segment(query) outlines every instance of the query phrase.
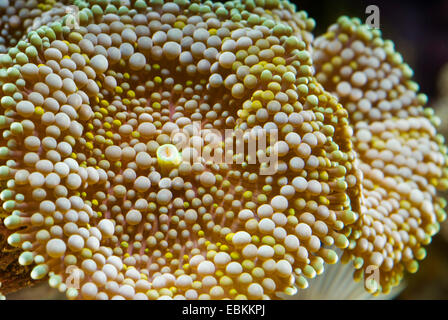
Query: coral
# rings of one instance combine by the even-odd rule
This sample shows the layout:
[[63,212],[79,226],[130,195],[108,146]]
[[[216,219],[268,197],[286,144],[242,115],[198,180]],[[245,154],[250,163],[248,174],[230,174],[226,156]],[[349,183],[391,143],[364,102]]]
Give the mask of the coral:
[[327,265],[325,269],[325,275],[309,280],[309,287],[305,290],[298,290],[297,294],[291,296],[284,294],[279,294],[279,297],[286,300],[370,300],[382,300],[386,299],[391,300],[397,298],[407,286],[406,281],[401,282],[399,286],[394,287],[387,295],[382,294],[380,295],[372,295],[365,287],[365,283],[352,281],[354,269],[352,265],[348,263],[336,263],[338,264]]
[[67,0],[58,1],[52,0],[0,0],[0,53],[4,53],[11,47],[15,46],[29,31],[34,30],[41,26],[57,20],[61,18],[67,13],[64,4],[68,2]]
[[0,293],[7,294],[15,291],[21,288],[31,286],[35,283],[30,279],[29,272],[31,271],[31,267],[25,267],[19,264],[18,260],[21,250],[17,248],[10,247],[7,243],[7,238],[12,232],[6,229],[0,218],[0,289]]
[[427,254],[423,246],[429,244],[432,236],[440,230],[439,223],[446,219],[444,199],[437,197],[436,190],[445,190],[447,186],[446,155],[443,136],[437,134],[436,129],[440,121],[432,109],[423,107],[427,102],[427,96],[417,93],[418,85],[411,81],[412,71],[402,60],[390,41],[382,41],[380,31],[372,31],[361,25],[360,20],[343,17],[324,35],[315,41],[315,55],[316,77],[323,86],[334,93],[349,112],[351,125],[354,129],[352,141],[358,154],[359,166],[363,174],[360,218],[350,238],[353,243],[345,253],[355,259],[354,264],[359,271],[355,276],[360,277],[363,271],[371,265],[380,267],[383,291],[387,292],[401,281],[405,269],[412,273],[418,270],[418,260],[422,260]]
[[[79,26],[68,25],[67,19],[51,15],[51,21],[26,33],[28,21],[8,44],[18,43],[0,57],[0,128],[3,138],[0,143],[1,217],[6,228],[14,231],[6,238],[24,271],[30,268],[33,281],[48,278],[50,286],[66,293],[68,299],[270,299],[308,287],[308,280],[322,274],[327,264],[337,264],[341,251],[343,263],[353,260],[358,280],[370,265],[380,269],[380,284],[367,288],[373,293],[387,293],[401,281],[405,269],[414,272],[440,222],[445,219],[444,202],[436,196],[436,189],[446,189],[446,149],[436,131],[439,119],[422,106],[427,102],[410,79],[412,73],[388,41],[383,41],[378,31],[369,31],[356,20],[342,19],[324,36],[313,40],[314,21],[287,1],[264,0],[219,3],[178,0],[171,2],[158,1],[76,0],[72,3],[79,8]],[[235,138],[236,150],[225,147]],[[256,145],[256,154],[244,153]],[[178,139],[186,136],[187,148]]]

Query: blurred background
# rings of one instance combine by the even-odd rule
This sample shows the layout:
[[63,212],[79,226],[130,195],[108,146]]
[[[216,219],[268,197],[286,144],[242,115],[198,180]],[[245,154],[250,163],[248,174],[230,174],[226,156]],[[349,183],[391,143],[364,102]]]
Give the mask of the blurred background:
[[[366,8],[370,5],[377,5],[380,10],[380,19],[381,29],[385,38],[393,40],[397,50],[403,55],[404,59],[413,69],[415,73],[414,80],[419,83],[422,91],[428,95],[430,104],[443,121],[440,131],[448,138],[448,0],[403,1],[392,0],[294,0],[299,10],[306,10],[317,22],[315,33],[316,37],[321,34],[342,15],[358,17],[363,21],[367,19]],[[396,299],[448,299],[448,278],[446,274],[448,267],[448,223],[444,223],[441,231],[434,239],[428,250],[428,257],[421,263],[419,272],[406,278],[406,287]],[[44,284],[8,296],[9,299],[35,299],[37,295],[45,299],[57,299],[62,297],[57,291]]]

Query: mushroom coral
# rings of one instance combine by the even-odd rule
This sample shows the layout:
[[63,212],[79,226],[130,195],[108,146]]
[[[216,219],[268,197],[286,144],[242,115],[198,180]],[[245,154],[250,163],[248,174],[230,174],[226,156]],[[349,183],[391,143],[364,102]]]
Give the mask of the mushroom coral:
[[361,277],[364,270],[370,266],[380,267],[382,289],[386,292],[399,283],[405,270],[413,273],[418,270],[418,260],[425,259],[426,251],[423,246],[431,243],[431,237],[439,231],[441,222],[446,219],[445,200],[436,194],[437,190],[445,190],[447,186],[446,153],[443,136],[437,133],[436,129],[440,124],[439,118],[435,116],[433,109],[424,108],[428,98],[423,94],[418,94],[418,85],[411,81],[412,71],[395,50],[392,42],[382,40],[380,30],[370,30],[357,19],[342,17],[321,37],[314,42],[314,58],[317,79],[325,88],[334,93],[348,111],[354,132],[352,139],[359,161],[359,167],[363,174],[361,198],[360,218],[354,226],[350,239],[352,243],[345,252],[345,259],[354,259],[355,278]]
[[[409,80],[411,71],[378,32],[368,30],[355,20],[343,19],[321,38],[313,40],[314,21],[288,1],[264,0],[218,3],[181,0],[155,1],[74,0],[73,4],[79,7],[79,28],[68,28],[64,19],[45,24],[29,33],[5,54],[0,55],[0,122],[3,138],[0,143],[1,216],[6,229],[2,230],[23,268],[31,268],[30,278],[38,280],[48,277],[50,285],[74,299],[273,299],[281,293],[291,295],[308,286],[308,280],[324,272],[325,264],[337,264],[341,250],[343,263],[353,259],[357,280],[370,264],[381,269],[381,282],[372,292],[387,292],[399,283],[405,267],[412,272],[425,254],[422,244],[428,244],[445,217],[443,201],[436,196],[436,189],[446,189],[445,152],[442,139],[436,135],[437,119],[424,107],[424,96],[416,94],[417,86]],[[215,162],[190,147],[180,150],[175,132],[189,132],[188,143],[217,155],[230,155],[231,162]],[[213,144],[213,132],[222,137],[230,128],[242,149],[227,150],[223,140]],[[276,158],[274,173],[262,174],[271,155]],[[258,143],[256,159],[244,153]],[[262,146],[260,131],[273,143]],[[193,134],[199,129],[206,134]]]
[[68,2],[67,0],[58,1],[52,0],[0,0],[0,53],[4,53],[11,47],[15,46],[24,36],[29,31],[34,30],[43,25],[56,20],[65,15],[66,11],[64,4]]

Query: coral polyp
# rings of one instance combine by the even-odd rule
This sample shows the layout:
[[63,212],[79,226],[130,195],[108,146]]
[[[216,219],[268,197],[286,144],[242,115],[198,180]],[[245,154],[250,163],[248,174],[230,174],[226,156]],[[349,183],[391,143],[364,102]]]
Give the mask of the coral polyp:
[[308,280],[323,275],[326,265],[339,263],[353,260],[357,280],[370,265],[380,270],[381,280],[370,292],[387,293],[400,282],[405,269],[415,272],[428,244],[446,216],[435,190],[447,188],[446,149],[436,131],[438,120],[424,107],[425,97],[417,94],[417,85],[410,81],[411,71],[389,43],[354,20],[342,19],[320,39],[313,39],[314,20],[287,1],[231,1],[224,3],[181,0],[161,1],[70,0],[77,10],[74,24],[72,13],[26,32],[0,58],[0,149],[1,217],[6,228],[0,227],[22,270],[34,280],[48,279],[50,285],[74,299],[275,299],[308,288]]

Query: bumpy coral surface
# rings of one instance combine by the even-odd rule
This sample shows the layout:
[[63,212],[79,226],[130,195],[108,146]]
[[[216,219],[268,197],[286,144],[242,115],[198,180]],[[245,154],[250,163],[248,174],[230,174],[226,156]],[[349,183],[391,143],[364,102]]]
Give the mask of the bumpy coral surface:
[[[286,1],[232,1],[224,3],[177,0],[173,2],[156,1],[74,0],[78,10],[74,24],[73,13],[28,32],[26,23],[21,27],[23,38],[0,57],[0,127],[3,137],[0,143],[1,216],[9,231],[8,244],[20,251],[19,265],[32,268],[31,279],[49,278],[50,285],[66,293],[69,299],[275,299],[278,293],[292,294],[308,286],[306,278],[314,278],[339,259],[336,249],[344,251],[344,261],[354,260],[357,279],[371,266],[380,268],[380,285],[370,291],[386,293],[402,279],[404,269],[416,272],[417,260],[424,259],[426,246],[445,217],[443,201],[436,196],[436,189],[446,188],[446,149],[436,132],[437,120],[424,106],[424,96],[416,94],[418,87],[410,81],[411,71],[377,31],[368,30],[357,22],[343,19],[315,42],[311,33],[315,22]],[[229,128],[237,139],[237,150],[225,148],[228,137],[215,143],[212,137],[223,136]],[[187,141],[192,147],[180,148],[177,132],[189,133]],[[227,156],[231,162],[207,158],[204,153]],[[272,157],[275,171],[263,174]],[[246,154],[253,145],[258,145],[256,156]],[[263,145],[261,131],[270,141]],[[5,38],[10,46],[15,41]]]
[[351,236],[352,243],[346,253],[355,259],[354,264],[360,271],[354,276],[361,277],[361,271],[373,265],[380,267],[383,291],[387,292],[402,279],[404,270],[416,273],[419,261],[427,255],[423,245],[429,244],[432,236],[439,231],[439,223],[445,220],[445,200],[436,196],[436,190],[447,188],[446,148],[443,144],[444,138],[435,131],[439,121],[432,109],[424,108],[428,97],[417,93],[418,85],[411,81],[412,71],[403,61],[401,55],[394,51],[393,43],[382,40],[380,32],[369,30],[356,19],[351,20],[343,17],[322,37],[315,41],[315,62],[318,80],[338,97],[350,114],[350,123],[354,129],[353,142],[358,155],[359,167],[363,173],[360,218]]
[[66,0],[59,1],[51,0],[0,0],[0,53],[4,53],[11,47],[15,46],[29,31],[34,30],[43,25],[61,18],[66,14],[66,8],[63,4],[69,2]]

